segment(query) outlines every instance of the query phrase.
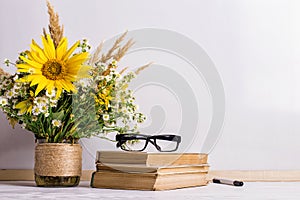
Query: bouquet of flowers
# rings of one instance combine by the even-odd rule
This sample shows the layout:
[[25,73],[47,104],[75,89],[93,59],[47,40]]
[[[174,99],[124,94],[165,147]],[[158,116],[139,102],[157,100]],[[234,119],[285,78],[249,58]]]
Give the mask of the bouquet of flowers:
[[145,119],[144,115],[138,111],[132,92],[128,87],[128,83],[143,69],[149,65],[144,66],[133,72],[125,73],[127,68],[117,72],[118,62],[134,43],[131,39],[125,44],[121,45],[127,33],[125,33],[117,39],[111,49],[105,54],[101,54],[102,45],[101,43],[92,56],[89,52],[91,48],[86,39],[76,42],[68,49],[68,39],[63,36],[63,27],[59,23],[59,17],[48,1],[48,12],[50,17],[49,34],[43,28],[42,47],[33,40],[29,49],[19,54],[19,58],[14,64],[8,60],[4,61],[8,65],[15,65],[18,73],[11,75],[0,69],[0,107],[6,115],[12,127],[18,122],[24,128],[34,133],[36,139],[43,139],[47,142],[54,143],[72,143],[81,138],[95,136],[106,138],[108,132],[123,133],[130,132],[137,133],[137,123],[142,123]]

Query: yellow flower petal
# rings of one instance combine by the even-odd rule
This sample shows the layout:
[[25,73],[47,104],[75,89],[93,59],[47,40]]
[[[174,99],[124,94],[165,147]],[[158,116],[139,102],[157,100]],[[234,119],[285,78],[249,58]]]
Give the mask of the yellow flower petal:
[[36,53],[39,58],[40,58],[45,62],[49,61],[48,60],[45,54],[44,53],[43,49],[33,40],[32,39],[31,50],[31,51]]
[[71,65],[79,65],[83,63],[85,61],[86,61],[89,55],[89,53],[87,52],[83,52],[85,53],[77,54],[75,55],[70,58],[66,63],[66,64]]
[[56,50],[56,58],[59,60],[61,60],[63,56],[64,55],[65,55],[67,51],[67,47],[68,43],[66,38],[63,38],[60,42]]
[[78,40],[67,52],[63,57],[63,59],[62,57],[63,61],[67,61],[68,59],[78,46],[80,43]]
[[43,37],[45,36],[41,36],[44,48],[44,52],[47,58],[50,59],[55,59],[56,55],[54,54],[56,54],[54,45],[53,41],[48,33],[47,38]]
[[42,79],[40,80],[38,85],[35,91],[35,96],[37,96],[40,92],[42,90],[48,85],[49,80],[47,80],[47,79],[43,77],[44,78],[40,78]]

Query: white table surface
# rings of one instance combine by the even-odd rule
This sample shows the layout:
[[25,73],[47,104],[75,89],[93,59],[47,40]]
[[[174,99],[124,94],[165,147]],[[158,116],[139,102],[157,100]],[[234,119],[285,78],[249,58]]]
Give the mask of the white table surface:
[[12,200],[19,199],[21,200],[34,199],[38,200],[43,199],[53,199],[58,200],[62,199],[67,200],[93,199],[102,200],[124,200],[128,199],[133,200],[193,200],[191,199],[208,200],[217,199],[221,200],[228,199],[251,200],[256,199],[267,200],[271,200],[275,199],[282,200],[300,199],[300,182],[246,182],[243,187],[237,187],[225,185],[214,184],[212,183],[207,186],[201,187],[181,189],[165,191],[145,191],[123,190],[116,190],[92,188],[89,187],[89,182],[81,182],[78,187],[66,188],[46,188],[36,187],[34,182],[26,181],[0,181],[0,200]]

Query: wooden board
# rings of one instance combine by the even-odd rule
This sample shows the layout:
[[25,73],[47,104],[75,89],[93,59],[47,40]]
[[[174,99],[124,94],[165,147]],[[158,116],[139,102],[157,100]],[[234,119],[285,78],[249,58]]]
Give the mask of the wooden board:
[[[215,170],[209,171],[208,176],[209,180],[215,177],[218,178],[236,179],[248,182],[266,182],[270,181],[275,182],[288,182],[295,181],[300,182],[300,170],[281,170],[277,171],[273,170],[224,170],[220,171]],[[14,170],[8,169],[6,170],[0,170],[0,181],[30,181],[34,180],[33,170]],[[91,175],[94,170],[83,170],[81,180],[84,181],[90,181]]]

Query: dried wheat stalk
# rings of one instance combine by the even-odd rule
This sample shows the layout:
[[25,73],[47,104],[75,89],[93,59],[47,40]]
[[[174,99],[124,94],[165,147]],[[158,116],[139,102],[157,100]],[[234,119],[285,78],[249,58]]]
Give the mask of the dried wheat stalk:
[[63,36],[64,27],[59,25],[59,15],[56,13],[55,12],[53,6],[49,3],[51,2],[47,1],[48,12],[49,16],[49,31],[52,39],[54,43],[54,46],[57,47]]
[[119,74],[123,74],[128,68],[129,67],[125,67],[125,68],[121,70]]
[[92,66],[96,63],[100,61],[100,60],[99,56],[103,47],[103,42],[101,42],[100,45],[99,44],[95,52],[91,57],[88,62],[90,66],[91,65]]
[[45,39],[47,40],[47,33],[45,28],[43,28],[43,34]]
[[138,68],[135,72],[136,75],[137,73],[137,75],[142,71],[147,68],[154,63],[152,62],[151,62],[147,64]]
[[115,50],[117,50],[120,46],[120,44],[124,39],[127,34],[127,31],[121,35],[115,42],[111,49],[109,50],[107,54],[103,54],[100,61],[103,63],[105,63],[114,56],[113,54]]
[[116,61],[120,61],[121,59],[126,53],[129,49],[130,48],[134,45],[135,42],[131,39],[122,47],[120,47],[118,51],[113,57]]
[[6,72],[0,67],[0,75],[9,76],[10,74]]

